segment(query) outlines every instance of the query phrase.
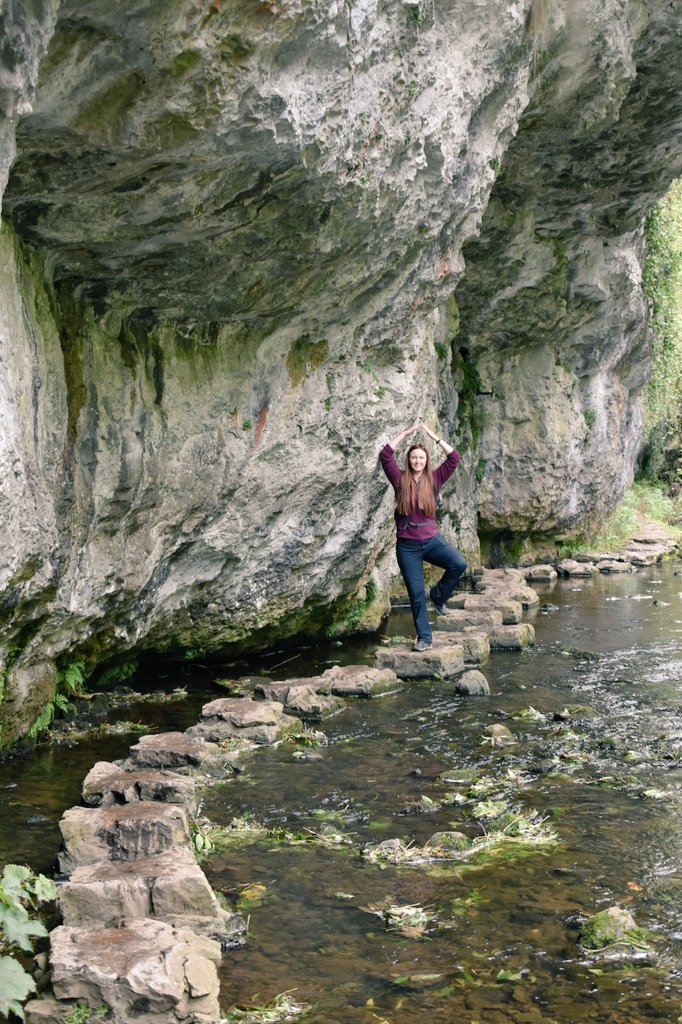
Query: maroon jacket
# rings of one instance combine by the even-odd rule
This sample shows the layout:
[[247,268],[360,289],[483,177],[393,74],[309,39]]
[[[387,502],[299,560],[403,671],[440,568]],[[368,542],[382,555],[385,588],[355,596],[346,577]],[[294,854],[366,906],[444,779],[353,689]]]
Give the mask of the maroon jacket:
[[[419,508],[415,502],[408,517],[403,517],[396,513],[397,539],[426,540],[436,536],[437,530],[435,515],[427,516]],[[402,476],[402,472],[396,461],[393,449],[387,443],[378,454],[383,470],[397,493]],[[452,474],[460,461],[460,455],[454,448],[442,464],[433,473],[434,489],[436,497],[443,484]],[[411,524],[425,524],[416,526]]]

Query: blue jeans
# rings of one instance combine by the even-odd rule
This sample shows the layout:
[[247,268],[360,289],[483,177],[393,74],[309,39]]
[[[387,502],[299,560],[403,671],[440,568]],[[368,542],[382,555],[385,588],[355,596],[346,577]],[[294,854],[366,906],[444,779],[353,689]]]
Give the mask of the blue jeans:
[[418,639],[427,642],[433,641],[428,615],[423,566],[424,561],[445,569],[444,573],[439,582],[432,588],[434,599],[439,603],[447,601],[457,586],[466,568],[466,563],[461,554],[449,545],[439,534],[425,541],[398,539],[396,546],[397,561],[407,589]]

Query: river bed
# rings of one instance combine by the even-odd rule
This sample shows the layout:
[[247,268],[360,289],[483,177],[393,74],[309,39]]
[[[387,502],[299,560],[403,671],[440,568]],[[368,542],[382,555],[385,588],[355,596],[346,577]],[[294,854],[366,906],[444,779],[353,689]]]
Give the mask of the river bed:
[[[243,949],[226,954],[221,971],[222,1007],[267,1002],[284,990],[313,1008],[308,1018],[318,1024],[411,1024],[415,1019],[452,1024],[551,1024],[676,1022],[682,1013],[682,578],[670,564],[629,575],[565,581],[537,589],[553,610],[535,612],[536,647],[521,654],[495,652],[483,669],[492,690],[491,697],[459,697],[448,682],[405,684],[399,693],[353,703],[321,726],[329,745],[307,748],[287,743],[246,756],[243,773],[208,792],[202,813],[220,825],[242,817],[301,839],[333,829],[349,839],[339,847],[262,838],[211,856],[201,863],[213,886],[249,917],[249,940]],[[65,808],[79,801],[80,782],[94,761],[123,756],[134,738],[122,736],[82,743],[72,749],[44,748],[0,766],[0,860],[26,862],[35,870],[51,872],[59,843],[57,821]],[[202,702],[219,695],[212,678],[270,670],[277,679],[316,673],[334,663],[370,662],[377,640],[279,652],[214,671],[190,665],[162,679],[149,668],[144,682],[150,688],[188,686],[188,700],[160,707],[147,705],[121,713],[162,729],[184,728],[197,720]],[[482,799],[502,799],[553,829],[557,842],[537,847],[515,844],[472,863],[371,864],[362,852],[385,839],[398,838],[421,846],[435,832],[457,829],[474,838],[485,827],[475,813]],[[609,959],[584,953],[578,943],[583,918],[613,905],[629,908],[639,927],[650,930],[649,949]],[[516,738],[513,746],[496,746],[485,733],[486,725],[506,724]],[[386,628],[391,633],[410,633],[409,612],[395,611]],[[387,910],[418,907],[404,928]]]

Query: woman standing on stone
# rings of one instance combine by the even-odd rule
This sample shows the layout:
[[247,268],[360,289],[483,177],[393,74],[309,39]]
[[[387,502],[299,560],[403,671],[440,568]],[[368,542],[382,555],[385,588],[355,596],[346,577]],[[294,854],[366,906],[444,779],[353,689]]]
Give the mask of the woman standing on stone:
[[[438,615],[446,614],[446,602],[457,586],[466,568],[466,563],[460,554],[438,534],[435,517],[437,496],[444,482],[452,475],[460,460],[459,452],[421,423],[403,431],[381,449],[379,456],[383,470],[394,488],[396,497],[395,517],[397,530],[396,557],[407,589],[417,634],[414,651],[427,651],[433,643],[427,608],[423,565],[425,561],[446,570],[439,582],[428,591]],[[406,437],[422,429],[448,458],[433,472],[429,455],[423,444],[415,443],[409,448],[404,471],[400,469],[395,458],[395,449]]]

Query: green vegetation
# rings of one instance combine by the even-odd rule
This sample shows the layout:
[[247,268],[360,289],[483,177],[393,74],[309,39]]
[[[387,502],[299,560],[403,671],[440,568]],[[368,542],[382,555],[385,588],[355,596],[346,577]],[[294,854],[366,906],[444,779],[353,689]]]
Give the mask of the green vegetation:
[[109,1008],[106,1004],[94,1009],[84,1004],[78,1004],[69,1015],[66,1019],[65,1024],[93,1024],[104,1019],[108,1015]]
[[312,1008],[303,1004],[295,1003],[288,991],[278,995],[275,999],[268,1003],[260,1005],[254,1005],[239,1007],[229,1011],[224,1019],[227,1024],[278,1024],[305,1014]]
[[35,982],[16,958],[23,953],[32,953],[34,940],[47,935],[46,927],[33,916],[39,906],[56,899],[56,888],[53,882],[42,874],[36,875],[26,866],[10,864],[5,866],[0,883],[0,1016],[6,1017],[12,1013],[24,1020],[23,1003],[36,989]]
[[669,497],[664,484],[645,481],[640,481],[632,485],[616,508],[607,517],[598,533],[592,536],[580,536],[569,542],[562,544],[559,549],[560,557],[589,550],[595,550],[604,552],[617,551],[639,531],[643,520],[652,520],[667,529],[672,536],[679,532],[682,525],[682,500]]
[[481,409],[479,397],[481,385],[480,377],[476,366],[469,361],[468,354],[460,353],[459,359],[453,360],[453,373],[459,373],[460,383],[458,390],[459,404],[458,410],[459,420],[458,434],[464,436],[458,439],[457,447],[462,451],[466,448],[468,439],[466,435],[470,434],[472,446],[476,448],[482,430],[486,422],[486,413]]
[[132,659],[117,665],[113,666],[105,670],[99,677],[97,681],[98,685],[104,687],[121,685],[129,680],[135,673],[139,666],[137,659]]
[[86,696],[83,687],[87,676],[84,663],[80,660],[68,663],[58,671],[56,687],[54,696],[43,709],[33,723],[28,731],[29,739],[35,739],[48,730],[58,712],[64,712],[68,710],[72,698],[82,698]]
[[309,374],[322,365],[329,355],[329,345],[327,339],[312,339],[309,334],[305,334],[292,343],[287,358],[287,367],[291,383],[295,387],[301,385]]
[[[646,232],[647,250],[643,281],[644,289],[650,307],[652,336],[652,372],[645,398],[645,448],[642,469],[647,477],[654,478],[662,473],[663,465],[663,450],[679,433],[682,423],[682,180],[674,183],[669,192],[655,208],[647,221]],[[682,481],[667,480],[669,484]]]

